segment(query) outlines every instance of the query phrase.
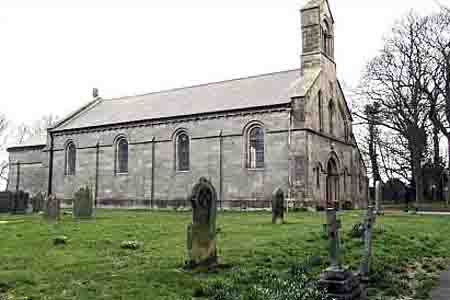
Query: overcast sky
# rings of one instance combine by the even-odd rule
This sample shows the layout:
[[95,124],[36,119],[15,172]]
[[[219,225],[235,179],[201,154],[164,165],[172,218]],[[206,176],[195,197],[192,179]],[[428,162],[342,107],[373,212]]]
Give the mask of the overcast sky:
[[[105,98],[143,93],[164,89],[294,68],[300,65],[300,9],[307,0],[194,0],[190,1],[166,0],[137,1],[129,0],[80,0],[74,1],[64,0],[0,0],[0,93],[1,109],[13,123],[28,122],[50,113],[63,116],[91,100],[91,91],[93,87],[99,88],[101,96]],[[423,12],[432,10],[436,6],[432,0],[330,0],[336,23],[336,57],[340,80],[350,85],[357,84],[364,63],[382,46],[382,37],[394,23],[395,19],[413,9]]]

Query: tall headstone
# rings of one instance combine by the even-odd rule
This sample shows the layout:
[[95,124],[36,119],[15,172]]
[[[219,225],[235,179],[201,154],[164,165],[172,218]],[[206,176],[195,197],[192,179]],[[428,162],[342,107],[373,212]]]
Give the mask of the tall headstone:
[[284,201],[285,203],[284,195],[283,191],[279,188],[273,193],[272,198],[272,223],[275,224],[282,224],[284,221]]
[[192,207],[193,219],[192,224],[188,225],[187,236],[188,261],[186,263],[185,269],[202,272],[208,271],[214,268],[217,264],[216,233],[217,195],[215,188],[206,178],[202,177],[194,187],[189,197]]
[[369,279],[370,266],[370,262],[372,254],[372,233],[375,222],[376,217],[374,213],[374,206],[368,206],[367,214],[365,222],[364,245],[364,249],[362,262],[360,268],[360,272],[362,287],[363,292],[365,297],[367,297],[366,293],[368,285]]
[[92,192],[86,185],[86,187],[82,187],[80,190],[75,193],[73,203],[73,216],[76,218],[91,218],[93,215],[93,205],[94,207]]
[[340,222],[338,222],[336,214],[336,208],[327,208],[327,224],[329,244],[329,249],[330,267],[325,270],[320,276],[319,285],[326,289],[328,297],[331,299],[340,300],[360,300],[362,296],[362,292],[359,277],[343,267],[342,263],[340,241]]
[[383,194],[383,186],[381,181],[377,181],[376,183],[375,190],[375,210],[377,215],[379,215],[383,214],[382,210]]
[[11,207],[12,207],[11,212],[13,214],[25,214],[27,213],[29,198],[29,194],[21,190],[14,192],[13,194],[12,201],[13,201]]
[[49,221],[58,221],[60,218],[60,200],[55,197],[56,196],[50,195],[46,197],[45,204],[45,210],[44,217]]
[[43,193],[39,192],[33,196],[31,200],[33,211],[35,213],[39,212],[44,210],[44,197]]

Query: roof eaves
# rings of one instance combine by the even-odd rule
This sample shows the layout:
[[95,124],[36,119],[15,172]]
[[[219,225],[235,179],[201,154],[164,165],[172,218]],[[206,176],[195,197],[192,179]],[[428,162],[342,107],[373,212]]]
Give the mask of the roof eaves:
[[351,111],[348,105],[347,98],[346,100],[345,94],[343,90],[339,80],[337,79],[338,86],[340,90],[342,95],[343,95],[345,105],[348,113],[350,117],[350,120],[353,121],[353,119]]

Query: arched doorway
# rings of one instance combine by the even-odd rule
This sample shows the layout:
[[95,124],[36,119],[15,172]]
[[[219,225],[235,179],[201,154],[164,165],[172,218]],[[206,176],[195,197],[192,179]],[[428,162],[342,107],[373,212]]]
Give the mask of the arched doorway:
[[326,187],[327,205],[329,207],[335,207],[337,208],[339,204],[339,177],[338,170],[336,162],[332,157],[328,162],[327,169],[327,178],[326,183],[327,183]]

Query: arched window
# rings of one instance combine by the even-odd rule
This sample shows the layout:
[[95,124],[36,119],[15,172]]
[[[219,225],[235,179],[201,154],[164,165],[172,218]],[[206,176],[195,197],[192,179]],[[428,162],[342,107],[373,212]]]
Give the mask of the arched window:
[[263,128],[259,126],[255,126],[250,129],[248,136],[248,146],[247,155],[248,159],[247,163],[247,167],[253,169],[264,168],[264,133]]
[[334,135],[334,120],[335,110],[333,102],[333,100],[330,100],[329,105],[329,126],[330,134],[333,135]]
[[322,93],[323,92],[319,91],[318,96],[318,106],[319,120],[319,124],[320,132],[323,132],[323,110],[322,97]]
[[126,139],[127,138],[121,137],[116,142],[116,173],[128,173],[128,143]]
[[76,164],[76,148],[74,143],[73,142],[69,142],[66,147],[66,158],[65,165],[66,175],[73,175],[75,174]]
[[186,132],[182,132],[177,135],[176,142],[177,168],[175,168],[179,171],[189,171],[190,165],[190,152],[189,137]]
[[319,165],[316,169],[316,187],[319,191],[320,189],[320,175],[321,169]]
[[323,53],[324,51],[327,55],[328,53],[328,49],[327,51],[328,45],[328,32],[326,27],[324,26],[322,29],[322,41]]

